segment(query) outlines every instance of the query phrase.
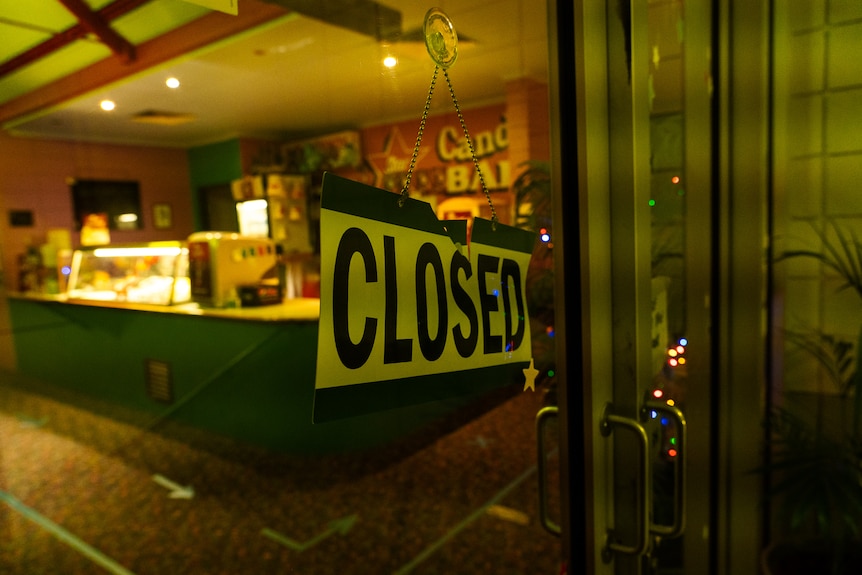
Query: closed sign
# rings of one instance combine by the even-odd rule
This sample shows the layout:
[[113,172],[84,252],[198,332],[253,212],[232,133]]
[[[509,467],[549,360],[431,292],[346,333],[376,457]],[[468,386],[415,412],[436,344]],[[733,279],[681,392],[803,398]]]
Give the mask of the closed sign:
[[[468,247],[466,221],[439,221],[428,203],[408,198],[399,206],[400,196],[326,173],[324,177],[321,202],[321,300],[314,416],[316,422],[465,394],[489,386],[488,377],[502,378],[495,386],[510,384],[509,371],[519,373],[531,360],[531,339],[525,293],[526,274],[535,239],[534,233],[475,218]],[[485,377],[478,386],[469,383]]]

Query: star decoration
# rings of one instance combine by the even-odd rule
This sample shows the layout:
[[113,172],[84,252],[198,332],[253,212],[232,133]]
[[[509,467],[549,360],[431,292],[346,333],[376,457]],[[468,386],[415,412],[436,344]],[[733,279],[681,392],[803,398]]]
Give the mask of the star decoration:
[[[384,142],[384,149],[379,152],[367,154],[366,157],[375,175],[375,185],[379,187],[383,184],[384,176],[394,173],[401,174],[407,173],[414,148],[406,142],[399,128],[394,126]],[[421,161],[428,153],[428,149],[420,149],[416,162],[417,166]]]
[[529,388],[530,390],[535,391],[535,379],[540,374],[539,370],[535,369],[534,364],[534,360],[531,358],[530,364],[528,368],[522,370],[524,374],[525,378],[525,384],[523,390],[524,392]]

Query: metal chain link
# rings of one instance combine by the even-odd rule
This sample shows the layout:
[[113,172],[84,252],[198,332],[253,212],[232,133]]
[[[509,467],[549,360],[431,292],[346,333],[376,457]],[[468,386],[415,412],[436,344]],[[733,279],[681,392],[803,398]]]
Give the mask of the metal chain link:
[[399,206],[403,206],[409,194],[408,190],[418,156],[425,127],[430,108],[432,98],[436,83],[439,70],[439,66],[435,66],[435,68],[423,111],[413,152],[403,188],[398,202]]
[[469,135],[465,120],[462,113],[458,102],[447,70],[443,69],[444,73],[452,100],[468,146],[484,194],[490,206],[492,226],[494,230],[498,221],[496,211],[493,205],[492,200],[478,162],[472,141]]
[[[491,212],[492,229],[496,229],[498,218],[475,152],[474,146],[470,137],[469,132],[447,70],[444,67],[443,71],[451,97],[471,155],[473,163]],[[431,101],[436,84],[440,66],[435,66],[434,72],[421,119],[417,136],[408,170],[399,200],[399,205],[403,205],[409,194],[408,190],[418,156],[430,108]]]

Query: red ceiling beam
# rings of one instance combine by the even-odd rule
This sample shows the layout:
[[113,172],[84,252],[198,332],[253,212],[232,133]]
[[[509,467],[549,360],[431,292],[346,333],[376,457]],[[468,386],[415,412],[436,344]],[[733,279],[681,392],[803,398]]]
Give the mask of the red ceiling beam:
[[184,55],[218,41],[263,24],[288,13],[284,8],[255,0],[244,0],[237,17],[218,12],[211,12],[202,17],[161,36],[136,46],[137,57],[134,62],[123,64],[115,58],[108,58],[26,94],[0,105],[0,124],[6,124],[14,119],[33,114],[122,79]]
[[81,25],[96,36],[126,63],[133,61],[135,57],[135,48],[131,43],[118,33],[98,14],[92,11],[89,6],[82,0],[59,0],[79,21]]
[[[0,78],[36,61],[84,37],[89,33],[88,29],[79,23],[61,32],[55,34],[45,41],[9,60],[0,64]],[[147,3],[152,0],[118,0],[106,6],[96,13],[104,22],[108,23]]]

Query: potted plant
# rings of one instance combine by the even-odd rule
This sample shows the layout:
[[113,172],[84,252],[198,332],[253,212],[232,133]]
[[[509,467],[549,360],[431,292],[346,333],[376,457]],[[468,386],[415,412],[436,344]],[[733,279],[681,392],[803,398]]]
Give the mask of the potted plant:
[[[759,470],[769,475],[768,495],[776,502],[775,529],[777,536],[764,553],[764,571],[771,575],[788,575],[818,573],[837,575],[862,573],[862,382],[862,372],[858,360],[862,346],[862,328],[856,345],[835,336],[815,331],[809,333],[787,332],[786,339],[811,356],[835,387],[831,395],[817,394],[812,410],[777,406],[769,416],[770,441],[769,462]],[[786,251],[777,259],[812,258],[839,275],[842,281],[841,289],[853,289],[862,299],[862,244],[856,236],[832,222],[827,222],[826,231],[815,230],[821,241],[822,250],[801,249]]]
[[862,567],[862,447],[853,436],[833,437],[786,409],[775,409],[771,415],[772,458],[767,467],[773,479],[769,494],[778,501],[776,520],[780,527],[778,536],[764,553],[765,572],[771,575],[788,575],[820,573],[836,575],[857,574]]

